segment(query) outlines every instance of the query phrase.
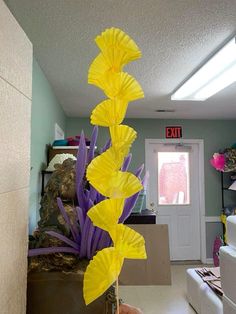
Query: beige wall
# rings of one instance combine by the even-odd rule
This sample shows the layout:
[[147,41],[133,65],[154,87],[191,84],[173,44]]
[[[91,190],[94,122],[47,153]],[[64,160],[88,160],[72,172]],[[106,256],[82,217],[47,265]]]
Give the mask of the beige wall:
[[0,314],[23,314],[26,310],[26,285],[27,263],[27,242],[28,214],[28,193],[30,166],[30,125],[32,85],[32,45],[2,0],[0,0]]

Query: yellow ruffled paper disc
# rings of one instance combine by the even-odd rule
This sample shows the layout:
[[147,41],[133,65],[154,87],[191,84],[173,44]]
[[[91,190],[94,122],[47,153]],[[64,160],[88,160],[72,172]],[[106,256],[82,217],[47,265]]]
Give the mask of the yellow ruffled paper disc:
[[127,73],[123,72],[117,73],[111,72],[107,72],[107,73],[103,75],[98,77],[96,81],[95,79],[92,84],[95,85],[104,91],[108,98],[115,99],[117,98],[127,102],[136,100],[144,97],[144,93],[141,86],[140,85],[135,78]]
[[118,250],[120,254],[126,258],[131,259],[146,259],[147,257],[145,247],[145,241],[142,235],[135,231],[133,229],[122,224],[118,224],[114,229],[113,227],[109,233],[113,241],[114,245],[114,247]]
[[83,292],[86,305],[90,304],[92,302],[104,293],[115,281],[119,275],[123,264],[124,259],[118,252],[115,248],[111,247],[112,248],[106,248],[98,252],[96,256],[91,260],[86,270],[84,277],[84,281]]
[[112,229],[116,226],[123,211],[124,205],[124,199],[108,199],[99,203],[91,208],[87,213],[87,214],[95,226],[96,226],[100,228],[109,232]]
[[[108,57],[114,65],[119,64],[126,64],[131,61],[135,60],[141,57],[141,51],[133,40],[133,39],[120,29],[112,27],[112,28],[107,29],[98,36],[96,37],[95,41],[98,46],[104,55]],[[111,51],[111,55],[106,55]]]
[[128,105],[128,102],[123,100],[117,99],[107,99],[96,106],[91,115],[91,124],[106,127],[114,126],[115,125],[119,125],[123,120],[126,114],[127,109]]
[[86,176],[91,185],[100,193],[105,196],[111,198],[127,198],[138,192],[143,189],[143,187],[139,179],[132,173],[119,171],[124,160],[124,156],[117,154],[112,147],[101,155],[95,158],[87,167]]
[[87,213],[94,225],[108,232],[112,239],[114,247],[106,248],[99,252],[90,262],[84,276],[84,298],[87,305],[103,294],[117,279],[119,275],[123,264],[124,258],[130,258],[145,259],[146,255],[144,238],[139,233],[128,227],[118,223],[123,211],[125,199],[139,192],[143,187],[138,177],[131,173],[120,170],[132,144],[136,137],[136,131],[130,127],[125,125],[120,125],[124,119],[129,101],[133,101],[145,97],[142,88],[135,78],[127,73],[123,72],[123,67],[129,62],[141,57],[141,53],[135,42],[125,33],[121,30],[116,28],[111,28],[104,31],[101,35],[97,36],[95,40],[101,52],[94,60],[89,69],[88,78],[88,82],[102,89],[109,99],[102,102],[96,106],[91,115],[91,123],[95,125],[110,127],[110,132],[112,145],[108,150],[97,157],[88,165],[86,172],[87,181],[101,194],[109,198],[93,206]]
[[110,132],[113,150],[114,149],[118,155],[119,154],[122,153],[126,157],[129,152],[129,150],[132,144],[136,138],[137,136],[137,132],[132,128],[126,125],[117,125],[119,126],[114,126],[110,127]]
[[107,197],[114,198],[127,198],[135,194],[143,189],[143,187],[140,181],[136,176],[131,173],[127,172],[118,171],[104,175],[104,174],[101,170],[99,178],[97,175],[95,177],[91,172],[91,176],[87,171],[87,177],[91,185],[96,189],[103,195]]

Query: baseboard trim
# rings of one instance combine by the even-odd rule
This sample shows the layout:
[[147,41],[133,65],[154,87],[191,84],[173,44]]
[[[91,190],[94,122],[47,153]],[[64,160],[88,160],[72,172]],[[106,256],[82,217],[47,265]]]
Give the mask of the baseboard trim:
[[221,222],[220,217],[218,216],[206,216],[205,218],[205,222],[208,223]]
[[207,258],[206,260],[206,264],[214,264],[213,258]]

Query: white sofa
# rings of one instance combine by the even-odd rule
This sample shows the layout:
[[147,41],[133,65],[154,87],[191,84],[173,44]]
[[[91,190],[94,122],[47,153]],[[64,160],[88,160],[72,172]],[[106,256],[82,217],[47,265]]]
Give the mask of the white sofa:
[[223,296],[223,303],[221,300],[202,279],[198,275],[195,271],[197,269],[187,269],[187,294],[188,300],[197,313],[202,314],[236,314],[236,215],[227,217],[227,236],[228,246],[222,246],[220,249],[220,264],[221,282],[224,295]]
[[187,272],[187,297],[189,302],[198,314],[223,314],[223,304],[221,300],[212,290],[201,278],[196,272],[196,268],[194,269],[188,269]]
[[223,304],[224,314],[236,314],[236,216],[229,216],[227,219],[227,236],[228,246],[220,247],[220,259],[221,279],[222,287],[224,294],[223,300]]

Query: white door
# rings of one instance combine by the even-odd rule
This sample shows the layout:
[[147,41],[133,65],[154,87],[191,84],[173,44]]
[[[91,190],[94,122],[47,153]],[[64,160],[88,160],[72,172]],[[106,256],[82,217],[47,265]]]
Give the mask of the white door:
[[147,208],[153,208],[157,210],[157,224],[168,224],[169,232],[170,254],[171,260],[201,260],[200,245],[200,210],[199,179],[199,145],[195,143],[179,143],[175,141],[165,140],[160,141],[156,140],[152,141],[146,143],[146,167],[150,174],[150,178],[147,193]]

